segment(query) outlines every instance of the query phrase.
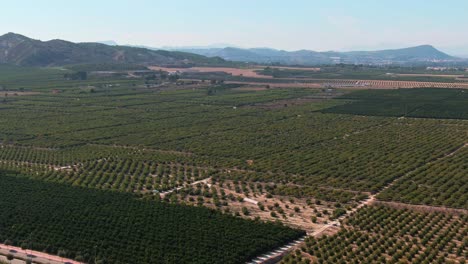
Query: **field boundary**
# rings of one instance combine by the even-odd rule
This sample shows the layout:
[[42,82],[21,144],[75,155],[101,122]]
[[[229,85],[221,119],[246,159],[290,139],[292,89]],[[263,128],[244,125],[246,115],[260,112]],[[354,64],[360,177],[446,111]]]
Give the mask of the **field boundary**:
[[[403,175],[394,179],[383,188],[374,194],[369,195],[369,198],[360,202],[358,206],[346,212],[346,214],[333,221],[326,224],[309,235],[315,237],[319,236],[330,228],[334,227],[341,226],[341,221],[345,219],[362,207],[379,204],[389,205],[389,207],[414,209],[415,211],[419,210],[425,212],[431,211],[438,212],[448,212],[459,215],[468,213],[468,211],[463,209],[448,208],[431,206],[415,205],[392,202],[378,201],[377,196],[384,191],[392,186],[403,177],[412,173],[421,167],[454,155],[462,149],[468,146],[468,142],[463,144],[451,150],[447,153],[442,154],[438,157],[412,169]],[[264,264],[275,263],[279,260],[280,255],[269,253],[271,254],[264,254],[256,258],[254,262],[248,262],[251,263],[260,263]],[[283,256],[291,250],[282,253],[281,256]],[[299,242],[296,247],[302,244],[304,242]]]
[[431,213],[446,213],[454,215],[461,215],[468,214],[468,210],[464,209],[445,207],[432,206],[419,204],[411,204],[398,202],[388,201],[382,201],[378,200],[374,202],[377,205],[381,205],[396,209],[409,209],[413,211],[421,212],[426,213],[424,212]]
[[278,247],[278,248],[267,253],[263,254],[258,257],[257,257],[251,261],[247,262],[247,264],[269,264],[276,263],[281,260],[282,257],[291,251],[304,242],[307,236],[306,234],[298,239],[291,242],[283,246]]

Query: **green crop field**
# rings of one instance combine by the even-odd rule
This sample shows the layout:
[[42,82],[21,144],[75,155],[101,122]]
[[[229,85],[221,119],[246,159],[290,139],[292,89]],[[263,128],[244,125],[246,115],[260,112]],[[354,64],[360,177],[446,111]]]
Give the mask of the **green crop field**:
[[459,119],[468,119],[468,90],[456,89],[400,89],[396,90],[370,90],[355,92],[339,98],[350,103],[340,105],[324,110],[327,113],[340,113],[360,115],[383,116],[409,117],[428,118]]
[[468,253],[468,220],[466,216],[454,216],[437,213],[418,213],[407,210],[400,210],[383,207],[368,207],[360,210],[344,223],[345,227],[340,230],[335,236],[324,236],[318,239],[312,238],[307,239],[302,249],[284,259],[282,263],[308,263],[302,254],[312,255],[316,263],[452,263],[464,263]]
[[384,200],[389,200],[403,202],[414,204],[419,204],[443,206],[468,209],[468,183],[467,179],[468,161],[468,145],[452,155],[436,161],[419,168],[414,172],[403,177],[392,186],[379,195],[379,199]]
[[[149,263],[174,261],[206,263],[212,260],[229,263],[244,262],[302,235],[297,229],[315,230],[347,213],[370,197],[405,204],[467,209],[467,182],[468,104],[465,89],[428,89],[337,91],[338,97],[328,96],[320,89],[286,88],[258,89],[219,82],[203,82],[191,85],[181,85],[170,79],[160,80],[159,73],[140,76],[129,75],[125,72],[110,75],[88,74],[84,80],[73,80],[77,70],[100,69],[106,65],[79,65],[67,69],[0,66],[0,170],[9,173],[0,175],[0,182],[11,187],[0,190],[4,208],[15,208],[14,214],[2,211],[0,222],[0,241],[11,240],[17,245],[26,245],[30,236],[35,249],[91,261],[95,243],[102,243],[97,257],[107,263]],[[324,241],[332,243],[349,233],[362,233],[352,228]],[[40,210],[56,214],[48,225]],[[282,222],[294,229],[272,224],[264,221]],[[161,226],[173,230],[172,234],[161,232]],[[109,207],[89,201],[91,196]],[[449,260],[462,258],[449,252]],[[76,221],[63,217],[69,211]],[[337,256],[326,255],[324,262]],[[352,247],[358,242],[345,240]],[[106,222],[116,228],[109,231]],[[88,221],[79,214],[84,211]],[[28,217],[19,218],[20,212]]]
[[237,263],[248,260],[264,250],[277,246],[302,235],[301,231],[273,224],[267,224],[244,220],[221,214],[212,210],[137,199],[131,195],[120,193],[114,193],[69,187],[1,174],[0,179],[0,208],[0,240],[15,245],[42,251],[92,263],[96,261],[101,263]]
[[263,75],[271,76],[275,78],[294,78],[301,79],[305,78],[322,79],[337,79],[366,80],[382,80],[405,81],[434,82],[457,82],[455,78],[450,75],[457,75],[464,76],[465,72],[460,70],[450,70],[445,77],[444,73],[427,70],[425,67],[416,67],[412,68],[395,66],[389,66],[385,67],[362,65],[342,65],[323,65],[320,67],[320,71],[311,71],[306,68],[302,69],[299,67],[293,69],[289,68],[280,69],[272,67],[266,67],[258,72]]

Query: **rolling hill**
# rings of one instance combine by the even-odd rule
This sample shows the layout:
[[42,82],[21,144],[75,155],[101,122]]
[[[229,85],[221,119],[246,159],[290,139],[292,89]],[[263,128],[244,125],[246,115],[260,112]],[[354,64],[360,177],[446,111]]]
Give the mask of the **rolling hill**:
[[24,66],[58,66],[78,64],[106,63],[139,64],[149,65],[150,64],[163,64],[167,65],[174,64],[205,64],[210,65],[225,63],[223,59],[214,56],[210,58],[200,55],[177,51],[152,50],[148,49],[123,46],[113,46],[97,43],[77,43],[61,40],[40,41],[29,38],[25,36],[13,33],[10,33],[0,36],[0,63]]
[[425,45],[401,49],[373,51],[327,52],[319,52],[307,50],[288,51],[265,48],[258,48],[246,49],[230,47],[222,48],[178,48],[170,51],[145,47],[126,46],[108,45],[101,43],[75,43],[58,39],[47,41],[34,40],[25,36],[13,33],[0,36],[0,64],[10,64],[24,66],[57,66],[83,64],[121,64],[162,65],[227,65],[228,61],[267,64],[310,65],[344,63],[351,64],[372,64],[376,65],[389,64],[396,64],[403,65],[466,62],[466,60],[450,56],[429,45]]

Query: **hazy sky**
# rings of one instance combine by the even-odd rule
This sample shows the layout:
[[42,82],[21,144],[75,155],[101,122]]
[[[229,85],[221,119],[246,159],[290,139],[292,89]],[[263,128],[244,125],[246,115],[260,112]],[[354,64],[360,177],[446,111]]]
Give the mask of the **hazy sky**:
[[318,50],[340,50],[393,48],[424,44],[431,44],[453,54],[468,54],[468,0],[268,0],[88,0],[69,1],[63,0],[49,0],[45,1],[31,0],[0,0],[0,33],[15,32],[39,39],[46,40],[58,38],[79,42],[90,41],[114,40],[121,44],[137,44],[157,47],[166,46],[192,46],[225,43],[242,47],[270,47],[289,50],[305,49]]

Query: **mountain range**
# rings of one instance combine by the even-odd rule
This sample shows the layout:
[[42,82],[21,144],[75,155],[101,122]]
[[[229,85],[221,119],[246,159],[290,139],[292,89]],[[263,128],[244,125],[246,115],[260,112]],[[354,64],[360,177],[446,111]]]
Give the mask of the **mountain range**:
[[57,66],[81,64],[122,63],[128,64],[157,65],[205,64],[209,65],[226,63],[223,59],[215,57],[210,58],[200,55],[178,51],[155,50],[124,46],[112,46],[100,43],[75,43],[58,39],[47,41],[42,41],[29,38],[25,36],[13,33],[8,33],[0,37],[0,63],[24,66]]
[[208,65],[212,66],[219,65],[228,65],[230,61],[246,63],[297,65],[313,65],[342,63],[353,64],[365,64],[380,65],[393,64],[404,65],[427,64],[452,64],[457,63],[468,64],[468,60],[451,56],[438,50],[432,46],[426,45],[400,49],[373,51],[360,51],[338,52],[334,51],[320,52],[308,50],[290,51],[279,50],[268,48],[256,48],[246,49],[231,47],[205,47],[173,48],[169,50],[165,50],[143,46],[120,46],[114,41],[110,40],[99,43],[75,43],[58,39],[47,41],[42,41],[29,38],[25,36],[13,33],[8,33],[0,37],[0,63],[24,66],[57,66],[83,64],[99,64],[112,63],[150,65]]
[[438,50],[430,45],[423,45],[409,48],[374,51],[361,51],[339,52],[333,51],[321,52],[306,50],[292,51],[288,51],[265,48],[257,48],[245,49],[228,47],[224,48],[184,49],[177,49],[177,50],[201,55],[209,57],[220,57],[226,60],[244,62],[267,63],[274,63],[294,65],[310,65],[339,63],[358,64],[410,64],[433,63],[440,63],[458,61],[461,59],[449,55]]

